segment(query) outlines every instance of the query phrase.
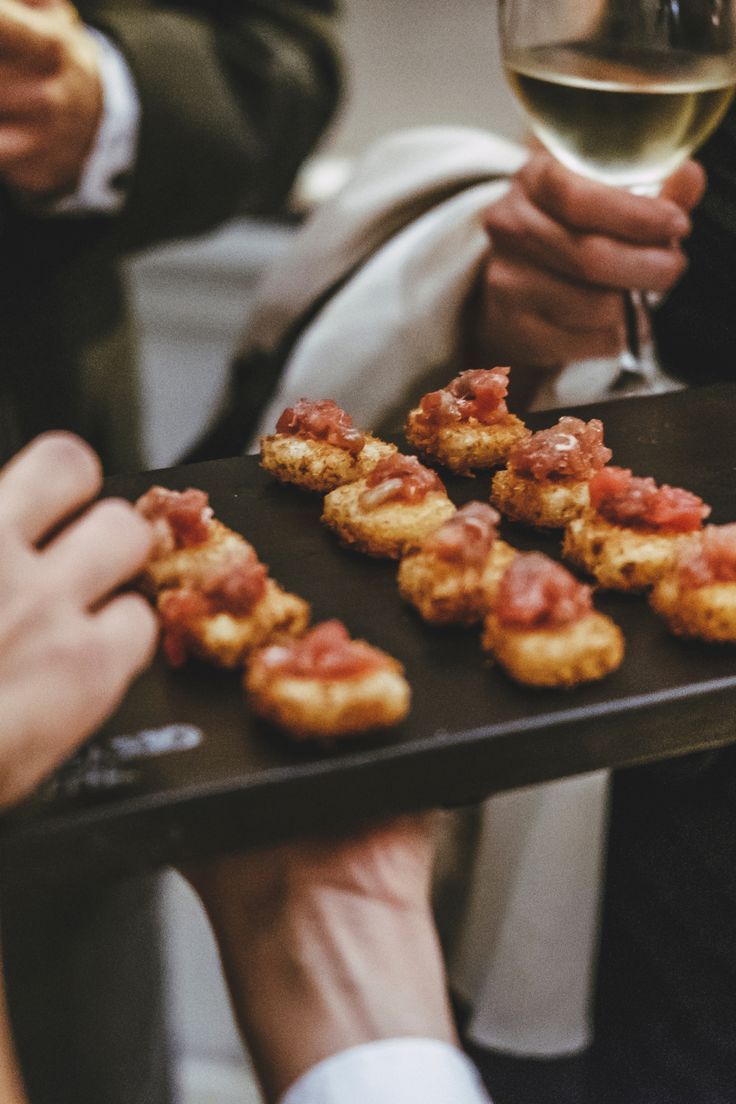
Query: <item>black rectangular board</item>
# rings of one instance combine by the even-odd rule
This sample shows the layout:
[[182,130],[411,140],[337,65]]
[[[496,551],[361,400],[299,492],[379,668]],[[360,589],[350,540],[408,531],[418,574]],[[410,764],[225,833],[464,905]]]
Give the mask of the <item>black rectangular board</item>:
[[[605,680],[567,692],[518,687],[481,655],[477,631],[427,627],[398,596],[395,564],[344,551],[320,523],[321,498],[274,482],[251,456],[110,479],[105,490],[133,499],[156,482],[178,490],[192,485],[207,490],[218,518],[250,539],[276,579],[311,602],[314,622],[337,615],[353,633],[381,646],[401,660],[414,690],[411,714],[403,724],[384,734],[343,742],[330,749],[293,743],[249,714],[237,675],[194,664],[173,672],[160,660],[134,684],[119,710],[94,741],[23,806],[5,818],[0,835],[0,861],[5,876],[43,886],[55,881],[126,873],[245,846],[299,836],[424,807],[469,803],[499,791],[605,767],[621,767],[721,746],[736,739],[736,648],[673,639],[640,596],[600,594],[596,604],[621,625],[628,647],[623,667]],[[719,386],[577,408],[582,417],[602,416],[614,463],[697,492],[713,506],[713,522],[736,520],[736,385]],[[506,525],[502,534],[516,546],[558,554],[560,538]],[[457,502],[488,498],[490,476],[447,479],[448,490]],[[545,411],[528,420],[534,429],[553,423],[559,414]]]

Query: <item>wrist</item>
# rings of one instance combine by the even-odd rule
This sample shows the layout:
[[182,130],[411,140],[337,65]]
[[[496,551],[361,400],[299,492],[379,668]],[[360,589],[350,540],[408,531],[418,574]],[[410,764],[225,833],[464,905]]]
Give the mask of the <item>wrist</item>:
[[348,1048],[381,1039],[412,1036],[456,1042],[447,998],[444,968],[429,906],[408,907],[323,886],[312,892],[306,891],[297,902],[292,897],[276,923],[238,936],[235,925],[215,922],[225,969],[236,1011],[267,1094],[274,1099],[315,1063]]

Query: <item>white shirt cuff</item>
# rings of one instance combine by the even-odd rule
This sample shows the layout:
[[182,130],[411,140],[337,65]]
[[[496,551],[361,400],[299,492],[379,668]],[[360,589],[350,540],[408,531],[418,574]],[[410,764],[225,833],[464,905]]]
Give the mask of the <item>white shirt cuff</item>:
[[345,1050],[320,1062],[293,1084],[282,1098],[281,1104],[490,1104],[475,1065],[457,1048],[439,1040],[415,1038],[396,1038],[368,1043]]
[[137,148],[140,114],[140,103],[134,80],[125,58],[107,36],[92,28],[86,27],[98,43],[100,54],[100,74],[103,91],[103,112],[95,143],[87,159],[77,190],[51,206],[47,213],[55,215],[64,214],[116,214],[125,203],[127,178],[134,167]]

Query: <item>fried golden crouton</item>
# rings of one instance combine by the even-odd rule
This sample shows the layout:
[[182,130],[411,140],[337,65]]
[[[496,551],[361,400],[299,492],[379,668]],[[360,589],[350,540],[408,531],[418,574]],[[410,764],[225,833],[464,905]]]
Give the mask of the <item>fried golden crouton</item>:
[[499,581],[516,551],[497,537],[498,513],[485,503],[473,502],[464,506],[430,535],[419,550],[404,557],[399,567],[398,580],[400,594],[417,608],[423,618],[431,623],[473,624],[481,620],[492,603]]
[[507,517],[538,527],[562,528],[575,517],[580,516],[590,501],[588,482],[610,459],[613,453],[603,444],[603,424],[598,418],[586,422],[576,417],[562,416],[556,424],[533,434],[514,447],[509,456],[506,470],[495,475],[492,485],[491,500]]
[[707,641],[736,642],[736,524],[726,525],[710,525],[689,537],[678,549],[673,566],[654,588],[650,596],[651,605],[666,621],[672,631],[678,635],[700,638]]
[[463,371],[441,389],[427,393],[421,399],[418,407],[410,411],[405,426],[406,439],[423,454],[437,460],[459,474],[473,475],[473,469],[485,469],[502,463],[514,445],[529,434],[522,421],[509,412],[505,401],[508,389],[509,367]]
[[304,633],[310,618],[310,608],[307,602],[298,596],[284,590],[271,578],[265,581],[264,592],[248,613],[239,614],[220,610],[204,614],[199,614],[196,603],[190,613],[190,600],[198,595],[190,588],[168,588],[159,595],[157,608],[162,621],[164,636],[164,649],[172,665],[179,666],[191,655],[225,668],[238,667],[255,648]]
[[591,510],[581,517],[572,520],[566,529],[562,547],[563,558],[569,563],[590,573],[602,588],[635,592],[645,590],[656,582],[671,565],[678,547],[687,536],[681,533],[641,531],[610,523]]
[[486,618],[481,643],[515,680],[526,684],[541,686],[573,686],[580,682],[601,678],[619,665],[623,655],[623,637],[617,626],[609,618],[593,610],[591,587],[581,583],[560,564],[540,553],[519,553],[508,565],[499,583],[493,605]]
[[140,577],[141,587],[150,597],[154,597],[162,588],[195,583],[204,576],[209,576],[225,562],[233,564],[250,563],[257,561],[256,552],[242,536],[229,529],[215,518],[206,493],[197,489],[189,488],[181,492],[155,485],[136,501],[136,509],[152,526],[154,536],[153,545],[148,562]]
[[491,491],[491,502],[509,519],[540,528],[563,528],[573,519],[582,515],[589,503],[589,498],[587,481],[543,479],[539,480],[518,474],[507,468],[493,475]]
[[151,596],[155,596],[161,589],[180,586],[186,583],[194,584],[222,563],[239,556],[246,560],[254,560],[258,557],[253,546],[239,534],[231,530],[213,518],[210,522],[208,537],[204,543],[187,547],[174,549],[148,561],[141,577],[143,589]]
[[366,477],[335,489],[324,497],[322,521],[337,534],[344,545],[375,556],[397,558],[420,546],[425,537],[456,511],[437,474],[424,466],[414,457],[397,453],[378,462]]
[[675,573],[671,572],[657,582],[650,595],[650,601],[653,608],[666,622],[672,632],[676,635],[697,638],[707,641],[736,643],[736,583],[717,583],[697,588],[683,587],[679,582]]
[[602,587],[630,591],[642,590],[655,583],[669,568],[677,551],[693,534],[701,531],[703,522],[711,508],[697,495],[682,488],[656,484],[652,477],[635,477],[630,470],[610,465],[597,472],[589,481],[590,510],[568,525],[563,544],[563,556],[571,563],[591,572]]
[[624,639],[620,629],[610,618],[594,610],[566,627],[544,629],[514,629],[502,624],[492,611],[486,618],[481,644],[516,681],[533,686],[572,687],[582,682],[600,679],[618,667],[623,659]]
[[419,407],[409,413],[405,426],[405,435],[408,442],[424,456],[435,460],[457,474],[472,475],[475,470],[489,469],[504,463],[510,451],[519,441],[531,433],[517,416],[509,413],[492,425],[485,425],[473,417],[466,421],[437,426],[426,422]]
[[334,532],[345,546],[372,556],[396,559],[419,547],[428,534],[454,513],[456,508],[444,491],[433,491],[417,502],[389,501],[370,510],[365,509],[360,499],[366,488],[365,479],[336,488],[325,496],[321,520]]
[[335,444],[306,437],[282,434],[261,437],[261,466],[281,482],[294,484],[314,492],[325,493],[341,485],[363,477],[381,459],[398,451],[396,446],[366,434],[364,445],[358,453],[354,454]]
[[500,538],[494,544],[480,572],[476,567],[453,564],[442,560],[433,553],[420,550],[404,557],[399,566],[398,583],[401,596],[413,605],[428,623],[472,625],[482,620],[492,602],[499,580],[516,551]]
[[244,683],[250,706],[256,714],[286,730],[295,738],[325,741],[391,726],[402,720],[409,711],[411,693],[400,663],[385,653],[363,641],[351,641],[341,623],[332,621],[318,625],[300,641],[285,647],[270,647],[256,652],[248,663]]

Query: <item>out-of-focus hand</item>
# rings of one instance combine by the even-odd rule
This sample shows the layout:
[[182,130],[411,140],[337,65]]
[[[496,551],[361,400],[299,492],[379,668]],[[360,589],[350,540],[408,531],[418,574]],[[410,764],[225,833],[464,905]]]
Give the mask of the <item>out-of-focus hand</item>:
[[58,199],[76,189],[87,156],[92,148],[101,118],[103,102],[97,44],[80,21],[74,8],[64,0],[40,0],[36,3],[24,3],[20,0],[0,0],[0,176],[11,189],[31,200]]
[[383,1038],[414,1036],[455,1040],[447,998],[444,968],[429,904],[429,888],[433,851],[432,817],[405,817],[347,840],[299,842],[221,859],[187,874],[202,898],[216,934],[235,1009],[268,1099],[277,1099],[291,1083],[319,1061],[348,1047]]
[[680,244],[690,229],[689,211],[700,201],[706,182],[701,166],[689,160],[665,184],[659,197],[640,196],[592,181],[569,171],[546,152],[537,152],[515,176],[506,195],[486,211],[485,224],[491,246],[469,318],[471,345],[477,362],[518,364],[548,371],[580,359],[618,354],[626,343],[621,291],[634,289],[663,293],[670,289],[683,272],[687,263]]
[[[151,544],[151,529],[126,501],[102,500],[78,515],[99,490],[101,477],[98,458],[86,444],[70,434],[54,433],[39,438],[16,456],[0,474],[0,806],[7,806],[26,794],[98,726],[117,704],[130,681],[151,658],[156,638],[155,617],[144,599],[134,593],[110,595],[141,568]],[[76,518],[58,532],[58,526],[74,513]],[[42,543],[53,530],[52,540]]]

